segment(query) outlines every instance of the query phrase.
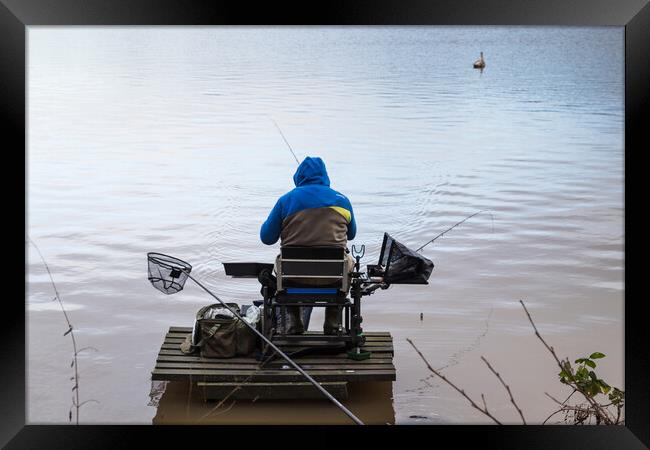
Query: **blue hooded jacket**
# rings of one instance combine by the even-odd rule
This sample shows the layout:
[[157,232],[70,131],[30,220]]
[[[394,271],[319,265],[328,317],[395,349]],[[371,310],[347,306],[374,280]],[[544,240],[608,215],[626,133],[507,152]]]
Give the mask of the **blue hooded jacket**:
[[347,222],[347,240],[353,240],[356,234],[356,224],[351,204],[347,197],[329,187],[330,183],[324,162],[318,157],[305,157],[292,178],[297,187],[280,197],[261,228],[260,237],[264,244],[271,245],[277,242],[281,234],[283,222],[286,218],[296,213],[307,209],[329,207],[341,214]]

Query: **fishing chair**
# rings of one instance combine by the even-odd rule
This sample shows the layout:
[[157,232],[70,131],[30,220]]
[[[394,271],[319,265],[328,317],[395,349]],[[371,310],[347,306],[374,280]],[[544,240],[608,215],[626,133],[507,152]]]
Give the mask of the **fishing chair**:
[[[357,302],[351,302],[347,295],[350,285],[350,276],[346,269],[346,260],[345,249],[341,247],[282,247],[277,272],[277,289],[274,295],[265,295],[264,306],[265,322],[265,334],[273,340],[286,344],[303,342],[311,346],[330,346],[346,347],[354,341],[350,324],[351,318],[359,315]],[[287,309],[302,307],[334,307],[338,308],[339,328],[335,334],[329,335],[322,333],[286,334]]]

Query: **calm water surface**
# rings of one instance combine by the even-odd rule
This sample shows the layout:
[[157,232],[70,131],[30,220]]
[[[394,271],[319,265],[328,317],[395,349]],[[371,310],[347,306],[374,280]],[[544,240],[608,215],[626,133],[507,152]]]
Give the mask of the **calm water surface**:
[[[508,423],[519,419],[501,386],[479,358],[486,355],[510,385],[529,422],[542,422],[555,406],[543,393],[563,394],[552,359],[535,337],[517,300],[525,300],[542,333],[562,356],[574,358],[599,350],[607,355],[599,367],[609,384],[623,387],[624,273],[624,181],[623,28],[488,27],[212,28],[74,28],[28,27],[28,68],[27,231],[44,253],[82,346],[96,347],[80,355],[80,396],[101,402],[84,405],[80,418],[83,423],[151,423],[158,410],[149,404],[150,372],[168,326],[190,326],[196,309],[212,300],[193,285],[174,297],[154,291],[146,279],[146,252],[171,253],[193,264],[195,275],[222,297],[242,304],[259,297],[254,281],[227,279],[219,262],[241,260],[271,261],[279,249],[259,243],[259,228],[278,196],[291,189],[295,162],[270,119],[276,119],[299,157],[320,155],[327,164],[333,187],[350,196],[360,228],[354,243],[366,243],[365,263],[375,262],[385,230],[413,249],[473,212],[487,209],[424,249],[436,265],[428,286],[395,286],[364,301],[365,329],[391,331],[395,340],[397,380],[387,394],[395,423],[484,423],[488,421],[439,379],[432,379],[406,339],[411,337],[431,363],[477,398],[484,392],[491,411]],[[71,346],[46,271],[30,246],[27,265],[27,403],[29,423],[67,423],[70,404]],[[324,401],[314,420],[339,413]],[[488,66],[483,72],[471,68],[482,50]],[[274,410],[258,409],[260,423]]]

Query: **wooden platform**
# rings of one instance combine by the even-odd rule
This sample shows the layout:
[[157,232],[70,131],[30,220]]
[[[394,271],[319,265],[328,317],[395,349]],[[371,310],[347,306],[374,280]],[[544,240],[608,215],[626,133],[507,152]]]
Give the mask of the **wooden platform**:
[[[258,361],[253,357],[237,357],[225,359],[209,359],[182,354],[179,345],[191,331],[191,327],[170,327],[157,358],[156,365],[152,373],[152,381],[174,381],[183,380],[195,382],[205,390],[207,398],[221,398],[239,384],[244,383],[234,398],[317,398],[321,394],[297,371],[290,366],[281,357],[270,362],[260,369]],[[396,377],[395,368],[393,364],[393,348],[391,335],[387,332],[366,332],[366,345],[361,350],[373,352],[368,360],[356,361],[347,358],[346,353],[325,355],[321,354],[308,354],[293,358],[301,367],[335,396],[339,398],[347,398],[347,382],[380,381],[394,381]],[[279,345],[284,352],[290,353],[299,349],[298,343],[291,346]]]

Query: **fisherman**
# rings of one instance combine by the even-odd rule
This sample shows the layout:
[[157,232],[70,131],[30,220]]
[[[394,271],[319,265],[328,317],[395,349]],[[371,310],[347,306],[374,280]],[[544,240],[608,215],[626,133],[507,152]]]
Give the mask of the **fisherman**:
[[[281,238],[281,246],[336,246],[346,248],[346,269],[348,273],[354,270],[355,261],[347,248],[347,241],[354,239],[356,232],[356,223],[351,204],[346,196],[330,188],[330,182],[325,165],[320,157],[306,157],[299,166],[293,177],[295,188],[279,198],[260,230],[260,236],[263,244],[274,245]],[[311,308],[305,309],[304,320],[297,308],[287,308],[289,327],[288,334],[302,334],[308,326]],[[324,334],[336,334],[340,324],[337,307],[325,307]],[[310,285],[323,285],[323,279],[305,279]],[[277,256],[275,266],[275,271],[277,276],[280,255]]]

